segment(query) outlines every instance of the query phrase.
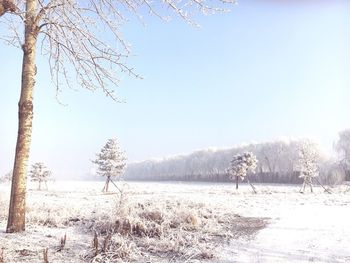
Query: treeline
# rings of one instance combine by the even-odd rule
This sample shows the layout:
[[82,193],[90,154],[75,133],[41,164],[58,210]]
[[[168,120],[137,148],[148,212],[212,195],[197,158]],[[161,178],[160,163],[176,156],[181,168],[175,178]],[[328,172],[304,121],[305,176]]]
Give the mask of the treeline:
[[[283,183],[290,184],[301,183],[302,179],[299,178],[298,165],[300,147],[306,139],[301,140],[277,141],[262,143],[257,143],[239,146],[228,149],[220,149],[218,150],[210,149],[198,151],[188,155],[181,155],[159,160],[151,160],[129,164],[123,177],[128,180],[167,180],[190,181],[202,181],[225,182],[230,180],[227,170],[231,160],[234,155],[244,152],[251,152],[257,157],[258,161],[256,172],[248,174],[250,181],[258,183]],[[319,174],[318,180],[323,183],[328,184],[334,184],[342,182],[345,178],[345,174],[338,163],[329,159],[320,149],[316,143],[310,143],[311,147],[314,147],[318,154]]]

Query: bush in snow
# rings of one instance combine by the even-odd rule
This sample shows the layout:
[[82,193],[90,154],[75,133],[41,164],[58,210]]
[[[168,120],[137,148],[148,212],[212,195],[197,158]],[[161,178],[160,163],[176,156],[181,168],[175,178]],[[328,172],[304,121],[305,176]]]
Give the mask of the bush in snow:
[[[250,172],[254,173],[258,162],[255,155],[253,153],[249,152],[244,152],[246,153],[235,155],[232,159],[228,171],[231,178],[232,179],[236,178],[236,189],[238,189],[238,183],[240,177],[242,181],[243,180],[247,177],[247,173]],[[255,190],[253,186],[254,192]]]
[[31,179],[31,181],[38,182],[38,190],[41,190],[41,186],[43,182],[44,183],[47,190],[47,182],[50,178],[52,173],[47,168],[42,162],[38,162],[34,164],[33,164],[30,171],[29,172],[29,176]]
[[117,140],[118,139],[109,139],[98,154],[96,160],[92,161],[97,165],[97,173],[101,176],[106,177],[106,182],[103,191],[108,191],[109,182],[113,182],[110,177],[120,177],[123,173],[125,169],[126,165],[126,161],[125,152],[122,151]]

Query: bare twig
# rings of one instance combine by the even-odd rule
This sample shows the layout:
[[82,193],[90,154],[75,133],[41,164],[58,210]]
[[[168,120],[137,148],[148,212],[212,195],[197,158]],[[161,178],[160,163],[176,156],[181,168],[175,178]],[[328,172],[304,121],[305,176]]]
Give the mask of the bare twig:
[[44,263],[49,263],[48,256],[48,248],[45,248],[43,251],[43,259]]
[[321,186],[325,191],[326,192],[330,194],[332,194],[332,193],[329,189],[324,187],[322,183],[317,179],[319,178],[315,178],[316,182],[320,185],[321,185]]
[[0,263],[5,263],[4,250],[4,248],[1,248],[0,253]]
[[110,243],[112,236],[112,235],[110,232],[105,238],[103,242],[102,252],[103,251],[105,253],[108,251]]
[[66,234],[62,237],[61,237],[59,246],[57,250],[55,251],[59,252],[63,250],[66,244]]
[[95,230],[94,235],[93,242],[94,256],[96,257],[98,254],[99,241],[98,240],[97,232]]

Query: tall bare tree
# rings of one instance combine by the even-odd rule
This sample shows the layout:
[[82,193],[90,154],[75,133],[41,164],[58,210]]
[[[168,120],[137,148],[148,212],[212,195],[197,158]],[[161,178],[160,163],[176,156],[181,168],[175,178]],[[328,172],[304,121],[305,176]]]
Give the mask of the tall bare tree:
[[0,26],[8,28],[8,34],[0,37],[5,42],[22,49],[23,55],[21,91],[19,103],[19,123],[12,183],[7,232],[25,231],[26,175],[31,142],[33,111],[33,93],[37,69],[35,63],[37,50],[47,57],[53,82],[58,92],[62,84],[72,86],[72,78],[82,87],[92,90],[101,89],[108,96],[117,101],[117,98],[113,92],[113,88],[119,84],[118,73],[124,72],[137,77],[132,68],[128,67],[126,61],[130,51],[128,45],[124,40],[120,30],[123,23],[127,21],[131,14],[139,18],[145,13],[157,16],[166,20],[170,10],[190,24],[195,24],[191,18],[194,13],[208,14],[218,12],[224,12],[227,4],[233,4],[236,0],[166,0],[162,1],[144,0],[14,0],[0,0]]

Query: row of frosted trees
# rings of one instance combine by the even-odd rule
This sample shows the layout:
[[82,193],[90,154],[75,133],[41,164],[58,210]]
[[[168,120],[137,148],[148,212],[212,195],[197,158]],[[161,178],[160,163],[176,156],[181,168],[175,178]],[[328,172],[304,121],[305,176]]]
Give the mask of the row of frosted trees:
[[[100,152],[96,154],[96,159],[92,161],[96,166],[96,174],[100,176],[105,178],[105,184],[103,190],[107,192],[111,183],[117,187],[112,178],[119,178],[123,173],[125,169],[126,165],[126,161],[125,152],[121,149],[117,139],[108,139],[105,145],[101,148]],[[51,179],[52,172],[47,168],[45,164],[41,162],[37,162],[32,165],[28,175],[32,182],[37,182],[38,186],[38,190],[41,190],[43,185],[47,190],[47,182]],[[11,182],[13,172],[11,171],[0,177],[0,182]]]
[[345,175],[338,162],[331,160],[322,152],[317,144],[307,139],[301,139],[297,140],[284,140],[262,143],[254,143],[235,147],[228,149],[223,149],[217,150],[211,149],[198,151],[188,155],[181,155],[159,160],[152,160],[136,163],[129,164],[125,174],[125,178],[131,180],[167,180],[200,181],[215,181],[222,182],[229,181],[228,170],[228,166],[233,156],[245,152],[250,152],[254,154],[258,161],[256,166],[255,173],[249,173],[250,181],[261,183],[302,183],[302,179],[299,178],[300,173],[298,166],[300,155],[300,150],[305,143],[315,152],[315,156],[319,172],[319,180],[324,183],[329,184],[339,183],[345,179]]

